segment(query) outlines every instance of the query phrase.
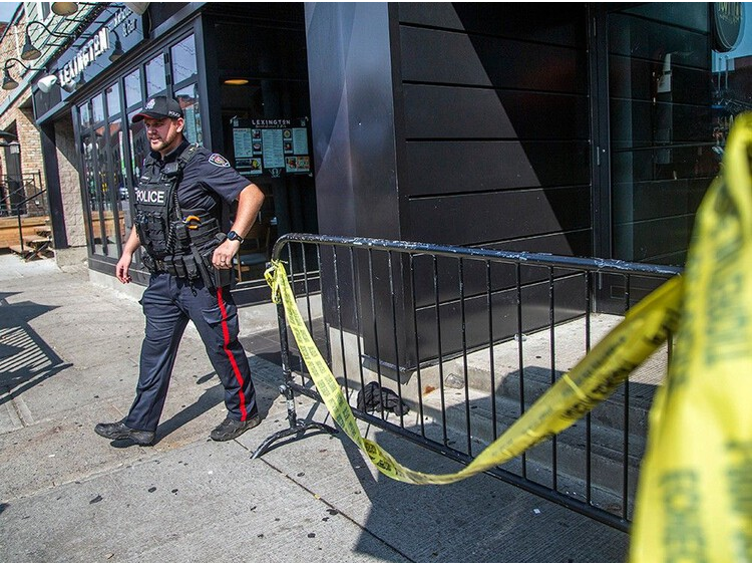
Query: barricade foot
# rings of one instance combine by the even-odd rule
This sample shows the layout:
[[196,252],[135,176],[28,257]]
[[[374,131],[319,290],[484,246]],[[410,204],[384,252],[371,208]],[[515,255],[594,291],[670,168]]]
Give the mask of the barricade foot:
[[250,459],[256,459],[268,451],[273,443],[280,439],[295,435],[297,439],[301,437],[308,429],[316,429],[321,432],[325,432],[331,435],[338,433],[338,429],[325,424],[317,422],[305,422],[297,421],[295,426],[277,432],[265,439],[253,453]]

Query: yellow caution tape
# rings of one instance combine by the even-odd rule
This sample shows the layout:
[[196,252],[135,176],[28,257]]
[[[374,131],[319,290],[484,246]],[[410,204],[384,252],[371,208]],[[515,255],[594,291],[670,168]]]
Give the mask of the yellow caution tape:
[[752,148],[752,114],[736,117],[725,152],[722,176],[714,181],[699,208],[685,272],[685,299],[666,386],[660,389],[651,411],[649,440],[639,484],[630,556],[631,563],[733,563],[752,562],[752,179],[750,175],[750,156]]
[[630,372],[644,361],[676,329],[682,293],[681,279],[677,277],[665,283],[628,312],[624,319],[569,372],[558,381],[502,435],[477,456],[467,467],[456,473],[439,475],[417,472],[402,465],[376,443],[362,436],[347,400],[340,387],[314,343],[299,311],[283,264],[277,260],[266,273],[266,280],[272,288],[272,298],[275,303],[282,302],[288,322],[303,358],[317,389],[333,418],[353,442],[365,452],[381,473],[399,481],[417,484],[447,484],[461,480],[507,462],[531,447],[569,427],[595,406],[607,398],[627,377]]

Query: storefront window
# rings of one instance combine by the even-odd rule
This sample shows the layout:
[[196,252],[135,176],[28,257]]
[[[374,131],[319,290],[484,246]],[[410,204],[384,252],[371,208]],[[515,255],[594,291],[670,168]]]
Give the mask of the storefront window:
[[132,158],[131,164],[132,168],[134,181],[137,182],[141,175],[144,160],[149,153],[149,144],[147,139],[145,127],[143,121],[132,123],[132,119],[139,110],[137,110],[129,114],[128,121],[130,124],[130,146]]
[[195,39],[193,34],[172,47],[171,52],[173,75],[173,83],[178,84],[191,77],[197,74]]
[[[143,121],[134,124],[130,121],[143,107],[145,96],[173,95],[179,100],[184,112],[186,137],[192,142],[202,143],[202,136],[195,54],[195,39],[190,36],[173,45],[165,46],[145,64],[131,70],[79,108],[79,117],[83,173],[91,219],[89,227],[92,254],[114,260],[120,256],[133,224],[132,195],[142,173],[143,162],[149,154],[149,145]],[[169,54],[173,65],[168,68],[165,63]],[[167,73],[172,74],[173,80],[168,86]]]
[[106,91],[109,126],[107,132],[107,165],[110,190],[110,201],[113,208],[107,218],[108,224],[108,255],[112,257],[119,257],[122,252],[118,243],[125,231],[124,213],[129,212],[128,193],[123,172],[124,134],[122,127],[122,114],[119,82]]
[[175,93],[175,97],[179,102],[184,112],[185,126],[184,132],[186,139],[192,143],[203,144],[198,92],[198,85],[194,84]]
[[743,3],[651,3],[609,13],[609,68],[612,186],[613,251],[616,258],[662,264],[683,265],[697,208],[713,177],[718,173],[728,128],[735,115],[752,107],[752,68],[748,62],[752,53],[752,30]]
[[104,106],[103,101],[101,95],[96,95],[92,100],[92,112],[91,123],[97,123],[104,120]]
[[140,71],[141,70],[137,69],[135,71],[125,77],[124,81],[125,87],[126,104],[129,108],[142,102]]
[[91,119],[87,119],[86,105],[81,107],[82,150],[84,175],[91,212],[91,226],[92,248],[94,253],[115,258],[120,254],[119,243],[123,228],[122,222],[123,200],[128,207],[128,197],[122,172],[122,149],[124,141],[122,130],[122,115],[119,83],[114,83],[91,100]]
[[87,128],[91,126],[91,115],[88,104],[84,104],[79,107],[79,121],[81,129]]
[[102,209],[103,211],[101,192],[97,186],[96,158],[97,146],[99,142],[95,143],[91,134],[85,134],[82,138],[81,146],[82,150],[82,160],[84,181],[88,200],[91,219],[90,238],[90,245],[94,254],[104,255]]
[[106,255],[114,254],[113,249],[115,248],[116,236],[113,206],[112,184],[107,165],[107,144],[106,129],[104,125],[95,129],[96,147],[98,163],[98,178],[101,195],[99,201],[104,238],[101,252]]
[[107,110],[108,116],[111,120],[115,116],[120,113],[120,90],[119,85],[120,84],[116,83],[111,86],[107,88],[105,94],[106,94]]
[[150,97],[162,93],[166,88],[166,82],[164,56],[163,54],[159,54],[145,65],[147,88],[147,95]]
[[[131,219],[128,190],[125,183],[124,150],[124,135],[121,118],[110,123],[109,155],[112,168],[111,172],[113,191],[115,202],[116,215],[113,219],[113,230],[116,226],[117,221],[117,232],[124,242],[129,228],[132,224]],[[118,257],[120,254],[120,249],[115,245]],[[115,256],[115,252],[110,252],[111,256]]]

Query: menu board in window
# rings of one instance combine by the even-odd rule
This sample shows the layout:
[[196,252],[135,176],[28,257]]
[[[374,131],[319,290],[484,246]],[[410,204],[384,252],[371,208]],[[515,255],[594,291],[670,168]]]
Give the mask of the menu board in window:
[[267,175],[274,177],[291,174],[312,175],[309,139],[309,118],[285,119],[244,119],[234,118],[232,122],[235,159],[235,167],[240,173],[248,175]]

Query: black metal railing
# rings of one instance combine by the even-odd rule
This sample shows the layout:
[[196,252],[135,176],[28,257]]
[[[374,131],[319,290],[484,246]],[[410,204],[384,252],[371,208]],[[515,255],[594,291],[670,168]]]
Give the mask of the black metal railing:
[[15,216],[17,220],[19,239],[19,245],[22,253],[26,250],[25,246],[22,221],[23,217],[38,217],[47,216],[49,213],[46,189],[42,189],[41,171],[19,175],[10,175],[0,176],[0,218]]
[[41,171],[16,175],[0,175],[0,217],[16,216],[19,214],[32,217],[47,215],[49,210],[46,198],[38,197],[45,192],[42,190]]
[[[530,405],[579,360],[643,296],[681,270],[677,268],[626,262],[370,239],[291,234],[277,240],[272,258],[286,262],[289,278],[309,328],[358,418],[466,465],[528,409]],[[638,469],[645,447],[648,408],[666,369],[671,350],[670,341],[642,366],[621,389],[572,427],[489,474],[622,530],[627,530],[632,517]],[[279,390],[287,397],[290,429],[269,437],[253,455],[261,455],[276,439],[305,431],[295,414],[294,392],[320,400],[289,335],[281,304],[278,309],[284,383]],[[411,411],[400,416],[388,411],[369,413],[358,409],[355,395],[371,381],[393,392]]]

